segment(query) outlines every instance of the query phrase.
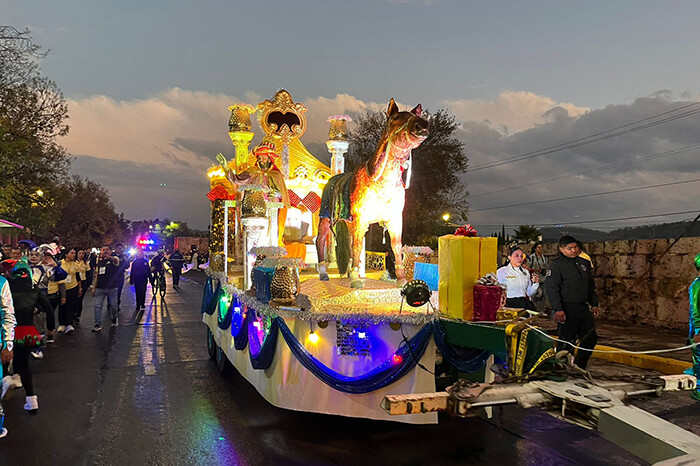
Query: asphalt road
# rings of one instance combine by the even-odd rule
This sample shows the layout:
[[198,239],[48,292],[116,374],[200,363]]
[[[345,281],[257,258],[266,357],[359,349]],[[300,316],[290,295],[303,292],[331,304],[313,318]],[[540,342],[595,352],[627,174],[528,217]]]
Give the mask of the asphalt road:
[[[40,409],[36,416],[23,411],[24,392],[15,389],[3,401],[9,435],[0,441],[0,464],[17,465],[93,465],[174,465],[367,464],[498,464],[549,465],[572,464],[628,465],[645,463],[589,431],[557,420],[537,410],[524,410],[514,407],[496,408],[492,419],[455,419],[441,415],[439,425],[417,426],[288,411],[271,406],[238,374],[223,379],[209,360],[205,345],[206,330],[199,313],[203,277],[185,275],[179,293],[170,287],[164,300],[148,298],[149,307],[143,315],[133,315],[133,291],[125,288],[119,327],[94,334],[89,331],[93,324],[91,296],[86,298],[83,324],[72,336],[58,335],[55,344],[47,347],[45,359],[31,362]],[[680,413],[672,402],[659,405],[656,410],[690,423],[699,413],[690,402]]]

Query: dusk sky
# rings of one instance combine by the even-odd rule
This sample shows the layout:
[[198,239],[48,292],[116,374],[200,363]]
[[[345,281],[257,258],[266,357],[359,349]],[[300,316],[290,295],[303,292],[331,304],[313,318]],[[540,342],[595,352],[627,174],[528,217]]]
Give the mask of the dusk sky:
[[[302,140],[321,160],[326,160],[327,115],[384,109],[392,96],[405,109],[421,102],[428,110],[448,109],[462,124],[457,136],[464,142],[472,171],[463,176],[472,195],[470,222],[487,235],[497,225],[565,223],[696,210],[700,182],[550,203],[481,211],[492,207],[696,179],[700,178],[700,143],[700,112],[633,132],[543,156],[491,168],[486,165],[595,134],[663,113],[668,117],[700,109],[700,105],[674,110],[700,101],[699,1],[482,2],[437,0],[347,1],[75,1],[50,2],[0,0],[0,24],[30,29],[36,42],[51,52],[41,63],[43,73],[55,81],[68,99],[71,133],[60,141],[74,157],[73,172],[90,177],[108,187],[117,211],[132,219],[167,217],[204,229],[209,217],[206,170],[218,152],[234,154],[227,132],[228,106],[237,102],[257,103],[283,88],[308,107],[308,129]],[[696,216],[686,215],[582,225],[597,228],[681,220]],[[527,187],[490,194],[483,194],[531,183]]]

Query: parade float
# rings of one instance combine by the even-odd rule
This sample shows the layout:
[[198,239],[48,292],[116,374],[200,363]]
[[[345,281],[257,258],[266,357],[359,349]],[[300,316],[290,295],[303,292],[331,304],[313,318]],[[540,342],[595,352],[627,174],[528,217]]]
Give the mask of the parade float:
[[[300,140],[306,129],[305,106],[294,101],[288,92],[280,89],[273,98],[255,105],[237,104],[230,107],[229,133],[236,152],[231,161],[219,154],[218,163],[209,169],[211,211],[210,260],[201,311],[208,330],[207,344],[210,355],[222,372],[233,366],[274,406],[295,410],[414,423],[437,423],[436,412],[393,416],[380,406],[387,395],[428,393],[436,390],[436,363],[449,366],[453,375],[481,372],[482,379],[492,376],[484,367],[498,360],[510,375],[519,376],[535,370],[554,355],[551,342],[518,321],[519,310],[501,310],[498,284],[477,285],[479,278],[496,271],[496,238],[479,238],[471,227],[441,238],[438,264],[431,263],[429,248],[403,247],[401,236],[405,191],[410,186],[412,151],[428,137],[429,125],[420,106],[402,112],[391,99],[382,138],[371,160],[348,173],[344,169],[344,155],[348,149],[347,116],[331,116],[327,146],[331,155],[329,167],[309,152]],[[387,278],[383,259],[364,250],[364,236],[371,223],[379,223],[387,229],[397,262],[395,281]],[[251,150],[253,113],[262,131],[260,142]],[[476,291],[475,286],[496,292],[494,296]]]

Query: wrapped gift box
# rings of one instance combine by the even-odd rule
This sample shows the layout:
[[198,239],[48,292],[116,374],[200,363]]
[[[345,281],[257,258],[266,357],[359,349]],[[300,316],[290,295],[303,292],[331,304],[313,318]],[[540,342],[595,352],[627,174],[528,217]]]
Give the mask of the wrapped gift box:
[[497,313],[501,305],[502,298],[505,291],[501,286],[495,286],[475,285],[473,291],[474,295],[473,320],[476,321],[488,321],[492,322],[497,320]]
[[255,288],[256,295],[256,299],[264,304],[268,304],[271,298],[270,286],[274,275],[275,268],[255,267],[253,269],[253,284]]
[[447,235],[439,238],[439,295],[440,311],[452,317],[468,320],[473,319],[474,297],[473,291],[475,283],[480,277],[489,273],[495,273],[497,268],[497,238],[488,238]]

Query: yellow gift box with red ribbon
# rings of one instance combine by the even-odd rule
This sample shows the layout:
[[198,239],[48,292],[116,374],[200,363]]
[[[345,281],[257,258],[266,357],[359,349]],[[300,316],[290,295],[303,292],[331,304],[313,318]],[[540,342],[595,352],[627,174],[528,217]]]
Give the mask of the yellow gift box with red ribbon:
[[446,235],[439,238],[439,301],[440,311],[447,314],[451,317],[467,320],[473,320],[473,289],[476,281],[484,275],[497,272],[497,259],[498,239],[491,237],[487,238],[456,235]]

